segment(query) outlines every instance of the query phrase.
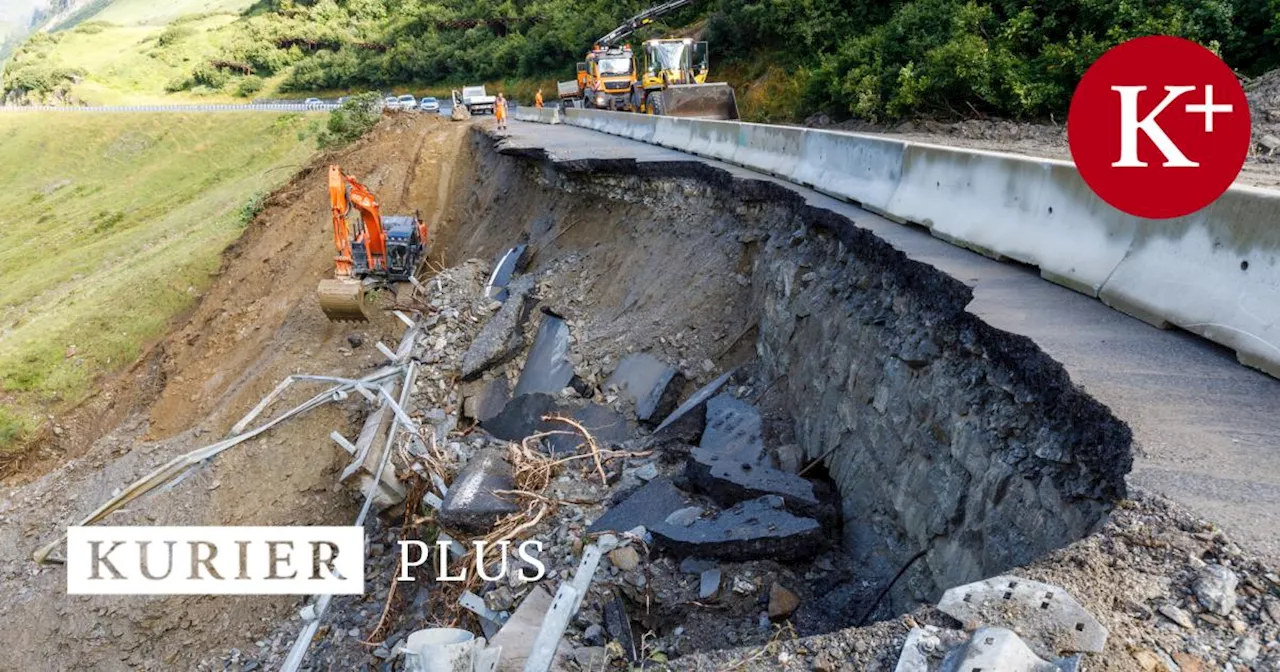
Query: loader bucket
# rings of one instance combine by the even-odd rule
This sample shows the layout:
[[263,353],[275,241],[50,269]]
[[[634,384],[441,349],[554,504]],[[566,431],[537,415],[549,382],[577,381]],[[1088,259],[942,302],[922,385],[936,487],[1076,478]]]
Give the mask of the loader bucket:
[[705,83],[707,84],[672,85],[659,92],[658,112],[669,116],[724,120],[735,120],[739,118],[734,90],[727,83]]
[[317,294],[321,308],[330,321],[343,322],[341,321],[363,322],[368,320],[364,305],[364,290],[362,282],[353,278],[335,278],[321,280],[317,288]]

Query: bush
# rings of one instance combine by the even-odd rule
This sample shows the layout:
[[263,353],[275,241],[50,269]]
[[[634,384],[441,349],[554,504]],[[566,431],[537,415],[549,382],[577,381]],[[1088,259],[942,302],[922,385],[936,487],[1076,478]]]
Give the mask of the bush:
[[381,115],[381,95],[375,92],[369,92],[349,97],[343,104],[330,112],[326,128],[318,136],[319,147],[330,148],[345,145],[359,138],[371,130],[377,123]]
[[261,91],[264,86],[264,82],[260,77],[254,76],[249,76],[241,79],[236,86],[236,95],[240,97],[248,98]]
[[173,24],[165,28],[156,39],[157,45],[161,47],[167,47],[175,44],[195,34],[194,29],[189,26],[181,24]]

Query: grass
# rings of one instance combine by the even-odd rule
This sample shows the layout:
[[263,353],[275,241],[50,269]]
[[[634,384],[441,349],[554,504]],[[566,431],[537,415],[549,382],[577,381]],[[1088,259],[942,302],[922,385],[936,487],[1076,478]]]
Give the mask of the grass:
[[154,0],[114,0],[109,6],[91,18],[95,21],[102,21],[125,26],[137,25],[162,27],[181,17],[196,14],[206,15],[213,14],[238,14],[253,4],[254,0],[169,0],[165,2],[158,2]]
[[0,117],[0,223],[0,400],[0,459],[46,414],[83,399],[95,378],[133,362],[146,342],[162,334],[172,317],[189,307],[210,283],[221,253],[261,207],[261,193],[286,180],[315,149],[315,137],[305,137],[314,116],[258,113],[128,115],[11,113]]
[[165,92],[165,85],[190,73],[193,67],[205,62],[216,53],[225,33],[218,30],[237,19],[233,12],[201,15],[186,24],[191,30],[180,39],[162,47],[157,40],[166,28],[147,22],[155,19],[132,11],[123,15],[124,23],[107,22],[99,17],[112,14],[118,5],[114,4],[91,21],[77,28],[59,33],[59,41],[50,52],[49,60],[56,66],[82,69],[86,76],[71,88],[73,95],[88,103],[98,105],[200,102],[241,102],[229,91],[212,92],[205,95],[186,92],[171,94]]

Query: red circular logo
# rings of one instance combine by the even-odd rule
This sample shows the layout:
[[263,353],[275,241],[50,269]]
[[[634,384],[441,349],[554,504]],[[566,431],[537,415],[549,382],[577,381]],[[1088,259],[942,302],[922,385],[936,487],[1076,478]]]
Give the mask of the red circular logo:
[[1161,219],[1186,215],[1205,207],[1225,192],[1242,168],[1250,143],[1250,115],[1244,91],[1230,68],[1212,52],[1188,40],[1164,35],[1132,39],[1109,50],[1086,71],[1073,96],[1068,117],[1068,137],[1071,154],[1084,181],[1100,198],[1121,211],[1139,217]]

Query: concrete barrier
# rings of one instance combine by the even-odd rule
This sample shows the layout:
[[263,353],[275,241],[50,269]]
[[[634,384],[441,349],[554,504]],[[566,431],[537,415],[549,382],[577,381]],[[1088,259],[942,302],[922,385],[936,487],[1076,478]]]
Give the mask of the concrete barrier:
[[1280,192],[1235,186],[1206,210],[1171,222],[1144,220],[1121,213],[1097,198],[1069,162],[900,141],[887,137],[735,122],[686,119],[588,110],[569,110],[564,122],[717,159],[786,179],[871,209],[898,221],[925,225],[938,237],[996,258],[1008,258],[1038,267],[1045,278],[1100,299],[1111,306],[1161,327],[1177,326],[1234,349],[1240,362],[1280,376]]
[[516,120],[538,123],[554,124],[561,123],[560,115],[558,110],[554,108],[542,108],[518,106],[513,115]]
[[1086,186],[1071,163],[1004,154],[911,143],[904,146],[901,174],[897,188],[884,209],[894,216],[929,227],[937,236],[994,257],[1006,257],[1039,267],[1044,277],[1094,297],[1126,254],[1138,222],[1102,202]]
[[1280,378],[1280,192],[1244,187],[1233,187],[1210,206],[1188,217],[1173,220],[1141,221],[1126,254],[1101,289],[1100,297],[1106,304],[1160,326],[1175,325],[1233,349],[1240,362]]
[[791,177],[793,181],[840,198],[857,202],[870,209],[887,214],[894,214],[887,206],[899,186],[906,143],[870,136],[825,131],[805,130],[799,161]]

